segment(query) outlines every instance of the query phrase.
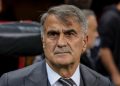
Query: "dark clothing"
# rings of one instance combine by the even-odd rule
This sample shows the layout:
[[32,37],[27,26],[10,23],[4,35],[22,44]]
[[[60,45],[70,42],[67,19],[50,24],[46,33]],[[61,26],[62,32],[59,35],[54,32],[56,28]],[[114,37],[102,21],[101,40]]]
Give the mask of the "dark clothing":
[[[47,74],[45,60],[43,60],[41,61],[36,63],[32,65],[22,69],[15,71],[7,73],[6,73],[1,77],[0,82],[0,86],[50,86],[50,84],[47,77],[48,77]],[[113,86],[109,83],[111,82],[106,78],[100,75],[94,71],[85,66],[81,64],[80,67],[81,77],[80,75],[81,79],[80,82],[80,86]]]
[[114,60],[116,64],[120,71],[120,11],[118,11],[114,5],[108,8],[107,9],[106,11],[102,16],[100,20],[99,25],[98,31],[101,39],[101,47],[104,48],[109,48],[111,50],[113,57]]
[[86,52],[82,54],[80,61],[81,63],[94,70],[96,70],[95,62],[94,59],[96,58],[92,58],[91,55],[91,51],[89,49],[89,52]]

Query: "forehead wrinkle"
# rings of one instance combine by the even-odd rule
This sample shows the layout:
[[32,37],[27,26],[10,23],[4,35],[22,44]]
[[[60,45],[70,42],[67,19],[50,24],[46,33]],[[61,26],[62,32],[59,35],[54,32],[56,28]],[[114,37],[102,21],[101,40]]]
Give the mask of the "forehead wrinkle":
[[59,22],[60,23],[63,25],[69,27],[67,26],[71,26],[75,23],[76,23],[80,24],[78,20],[75,16],[66,16],[62,17],[58,15],[52,14],[48,16],[54,16]]
[[55,17],[57,21],[61,24],[65,26],[71,26],[75,23],[81,24],[77,21],[76,17],[72,16],[63,16],[66,18],[63,18],[57,15],[53,14],[52,14],[48,16],[47,15],[46,21],[51,17]]
[[[56,18],[57,21],[56,21],[56,23],[53,24],[53,25],[50,25],[49,30],[51,28],[52,30],[59,31],[59,32],[64,32],[67,31],[68,29],[75,29],[72,27],[74,24],[75,23],[81,25],[76,21],[73,18],[71,18],[70,17],[67,19],[67,22],[63,22],[63,20],[61,18],[59,18],[59,16],[56,16],[56,15],[49,15],[46,20],[48,20],[49,17],[51,19],[52,17]],[[59,25],[60,27],[56,27],[57,24],[61,24]],[[45,23],[45,27],[48,28],[48,26],[46,25],[46,23]],[[59,28],[61,29],[59,30]],[[51,17],[51,18],[50,17]],[[61,30],[61,31],[60,31]]]

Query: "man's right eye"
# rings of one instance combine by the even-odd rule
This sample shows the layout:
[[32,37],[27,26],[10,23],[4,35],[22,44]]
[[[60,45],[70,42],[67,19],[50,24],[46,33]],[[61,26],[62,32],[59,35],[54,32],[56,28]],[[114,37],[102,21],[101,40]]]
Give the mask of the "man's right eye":
[[48,34],[48,37],[53,38],[55,38],[60,34],[56,32],[51,31],[53,32],[48,32],[47,36]]

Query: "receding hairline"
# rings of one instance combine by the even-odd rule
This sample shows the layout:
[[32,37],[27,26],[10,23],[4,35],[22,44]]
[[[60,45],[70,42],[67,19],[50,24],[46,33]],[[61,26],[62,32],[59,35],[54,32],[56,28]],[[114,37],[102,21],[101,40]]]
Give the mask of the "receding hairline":
[[47,16],[44,23],[45,25],[46,20],[47,22],[48,17],[53,16],[59,21],[63,24],[67,26],[68,25],[72,22],[75,22],[79,24],[80,25],[82,24],[77,21],[77,17],[73,16],[67,16],[65,20],[61,19],[62,18],[54,14],[51,14]]
[[86,34],[87,28],[87,21],[82,11],[83,10],[81,10],[75,6],[71,5],[58,5],[60,6],[56,6],[51,8],[45,13],[43,15],[41,19],[41,24],[43,25],[45,23],[47,16],[51,15],[52,14],[56,16],[58,17],[56,18],[58,18],[65,22],[65,24],[67,20],[69,23],[69,19],[66,18],[68,17],[74,17],[72,18],[75,22],[76,20],[80,25],[81,23],[81,26]]

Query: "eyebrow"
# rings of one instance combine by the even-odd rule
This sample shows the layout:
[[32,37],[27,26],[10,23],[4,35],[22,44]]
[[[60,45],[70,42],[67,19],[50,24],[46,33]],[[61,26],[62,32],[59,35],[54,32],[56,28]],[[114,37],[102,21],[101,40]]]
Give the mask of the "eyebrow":
[[[63,30],[63,33],[70,33],[72,32],[76,34],[78,33],[73,29],[69,29],[67,30]],[[53,29],[52,29],[48,31],[48,34],[52,32],[59,33],[60,33],[59,30]]]
[[48,34],[53,33],[59,34],[60,32],[57,30],[50,30],[46,33]]
[[71,33],[72,32],[76,34],[77,32],[73,29],[68,29],[70,30],[65,30],[64,33]]

